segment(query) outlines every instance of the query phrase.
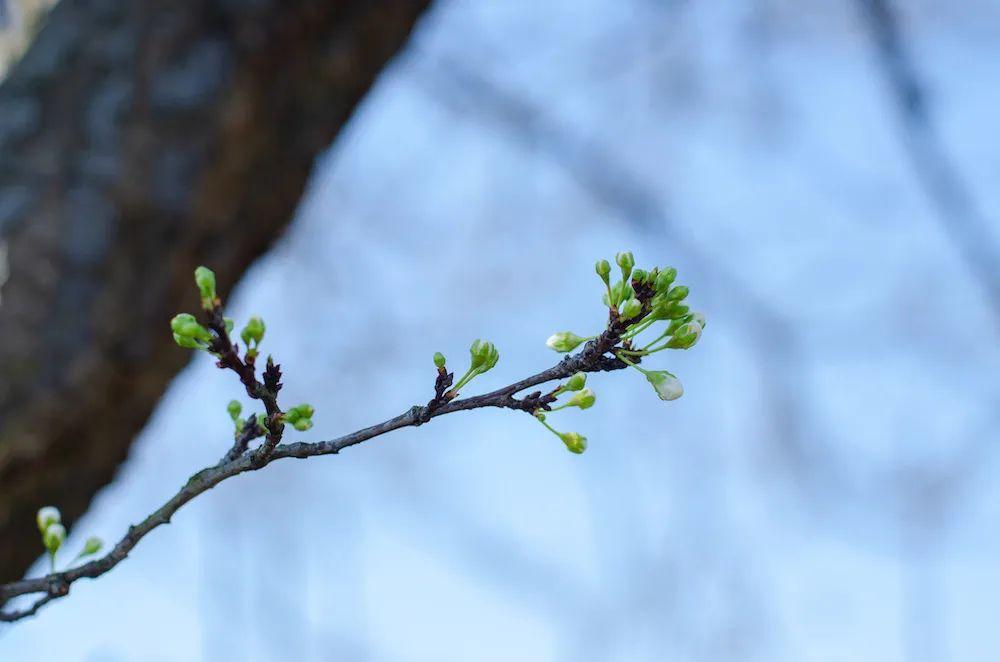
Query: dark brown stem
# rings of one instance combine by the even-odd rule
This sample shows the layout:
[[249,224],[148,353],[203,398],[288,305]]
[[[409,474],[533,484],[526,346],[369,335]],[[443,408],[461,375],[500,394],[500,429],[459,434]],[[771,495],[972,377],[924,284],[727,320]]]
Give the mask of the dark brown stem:
[[207,312],[206,326],[215,332],[216,336],[208,349],[218,357],[217,366],[235,372],[251,398],[259,400],[264,404],[267,417],[265,424],[266,431],[264,443],[251,455],[256,469],[264,466],[276,446],[280,443],[284,428],[281,410],[276,399],[281,388],[280,379],[281,375],[280,368],[269,357],[265,370],[263,383],[256,378],[255,355],[248,351],[245,360],[241,359],[237,347],[232,341],[227,330],[220,301],[216,301],[214,308]]

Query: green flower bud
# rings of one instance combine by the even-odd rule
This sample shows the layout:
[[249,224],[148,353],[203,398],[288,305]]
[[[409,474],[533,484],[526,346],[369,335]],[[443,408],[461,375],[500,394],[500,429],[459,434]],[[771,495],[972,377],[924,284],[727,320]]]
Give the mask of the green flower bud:
[[702,328],[700,324],[692,321],[683,325],[674,332],[673,336],[667,344],[667,347],[678,349],[688,349],[694,345],[698,340],[702,332]]
[[616,262],[621,269],[623,280],[628,280],[634,266],[635,262],[632,252],[626,251],[625,252],[621,252],[616,255]]
[[66,530],[60,523],[53,523],[46,528],[42,536],[43,545],[48,551],[50,556],[54,556],[61,546],[66,536]]
[[170,326],[175,335],[186,337],[202,343],[209,343],[212,339],[211,333],[204,327],[197,322],[193,315],[186,313],[181,313],[172,318]]
[[569,451],[578,454],[580,454],[584,452],[587,446],[587,441],[586,437],[575,432],[568,432],[564,433],[559,433],[559,436],[563,441]]
[[621,318],[625,320],[632,319],[641,313],[642,309],[642,304],[637,298],[630,298],[623,306],[620,315]]
[[697,323],[704,329],[706,325],[706,319],[704,313],[700,312],[695,312],[691,314],[691,320]]
[[446,359],[444,355],[440,352],[435,352],[433,356],[434,365],[438,368],[444,368],[446,363]]
[[486,357],[483,352],[483,341],[477,338],[470,347],[470,364],[473,369],[480,367],[485,361]]
[[563,390],[570,391],[579,391],[585,386],[587,375],[583,372],[577,372],[569,379],[563,387]]
[[634,297],[634,291],[630,284],[626,279],[615,283],[611,288],[612,298],[612,302],[608,305],[613,305],[616,307],[622,302]]
[[315,412],[314,407],[306,403],[304,403],[289,409],[284,415],[285,421],[293,425],[294,425],[299,421],[305,419],[311,419]]
[[655,281],[655,288],[658,293],[667,293],[677,274],[677,270],[671,267],[657,274]]
[[546,344],[549,348],[561,353],[570,352],[587,339],[568,331],[555,333],[547,339]]
[[204,346],[192,338],[173,333],[173,338],[176,344],[183,348],[192,349],[202,349]]
[[647,271],[640,269],[635,269],[632,273],[632,280],[635,282],[642,283],[646,281],[649,274]]
[[38,510],[36,518],[37,523],[40,533],[44,534],[44,533],[49,526],[53,524],[59,524],[61,521],[61,515],[59,510],[52,506],[47,506]]
[[182,313],[175,315],[171,320],[170,325],[172,332],[187,335],[187,331],[193,327],[190,325],[197,325],[196,319],[193,315],[186,313]]
[[674,302],[661,300],[658,306],[653,309],[652,314],[656,319],[669,319],[674,320],[685,317],[688,313],[690,307]]
[[80,556],[87,556],[97,554],[103,548],[103,542],[101,538],[93,536],[86,540]]
[[692,318],[690,314],[678,318],[672,319],[669,324],[665,333],[665,335],[671,335],[682,325],[692,321]]
[[242,411],[242,407],[241,403],[235,400],[231,400],[227,406],[227,411],[231,418],[235,422],[238,418]]
[[646,378],[653,387],[660,399],[666,401],[675,400],[683,395],[683,386],[679,380],[672,374],[667,371],[651,371],[646,374]]
[[199,291],[203,308],[207,310],[214,308],[216,298],[216,280],[214,272],[204,266],[200,266],[194,271],[195,281]]
[[576,393],[567,401],[566,405],[571,407],[573,406],[578,407],[582,410],[590,408],[596,402],[596,395],[590,388],[584,389]]
[[244,327],[241,332],[241,338],[248,349],[252,346],[255,348],[260,345],[265,333],[265,322],[258,316],[252,316]]
[[498,361],[499,357],[498,349],[490,342],[477,339],[470,347],[470,352],[471,368],[478,373],[483,373],[493,368]]
[[493,368],[497,363],[499,359],[499,353],[495,346],[491,343],[486,343],[489,348],[486,359],[480,371],[485,372]]
[[307,418],[300,418],[292,424],[294,428],[299,431],[306,431],[310,429],[313,425],[311,419]]
[[607,260],[603,259],[596,262],[595,266],[595,270],[598,276],[607,284],[609,283],[609,277],[611,269],[610,263]]
[[689,288],[685,286],[678,286],[669,290],[665,298],[670,301],[682,301],[689,293]]

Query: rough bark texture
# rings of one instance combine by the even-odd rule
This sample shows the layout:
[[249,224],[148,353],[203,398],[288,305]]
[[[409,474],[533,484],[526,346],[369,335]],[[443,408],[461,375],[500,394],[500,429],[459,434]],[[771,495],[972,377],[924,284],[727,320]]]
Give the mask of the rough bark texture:
[[63,0],[54,9],[35,43],[0,88],[0,254],[5,250],[9,275],[0,294],[0,580],[17,578],[38,555],[33,512],[43,504],[58,505],[70,523],[84,511],[95,492],[109,481],[169,380],[191,355],[173,346],[167,321],[176,311],[198,307],[190,274],[197,263],[212,264],[225,291],[289,221],[317,154],[328,145],[388,59],[400,48],[429,0],[270,1],[266,0]]

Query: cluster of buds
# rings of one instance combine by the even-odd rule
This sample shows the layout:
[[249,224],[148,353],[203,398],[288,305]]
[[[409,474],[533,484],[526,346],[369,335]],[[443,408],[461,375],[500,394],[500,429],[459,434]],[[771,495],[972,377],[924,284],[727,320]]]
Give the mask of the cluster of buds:
[[[246,429],[248,421],[240,416],[242,412],[242,404],[236,400],[231,400],[227,406],[227,411],[235,426],[234,436],[238,438]],[[255,416],[255,422],[262,435],[266,428],[266,424],[267,418],[265,414],[260,413]]]
[[313,427],[312,417],[315,412],[314,406],[304,403],[291,408],[283,414],[282,418],[284,422],[289,424],[299,431],[307,431]]
[[[46,506],[38,510],[36,518],[41,537],[41,541],[49,556],[51,571],[55,571],[57,554],[64,542],[67,534],[65,527],[61,524],[61,512],[53,506]],[[100,538],[92,536],[87,539],[81,552],[74,558],[73,562],[98,553],[103,548],[103,543]]]
[[[596,262],[595,271],[604,284],[603,302],[609,308],[609,324],[607,333],[617,343],[610,351],[618,359],[642,373],[661,400],[675,400],[683,394],[683,386],[676,376],[665,370],[648,370],[639,364],[643,358],[667,349],[689,349],[698,342],[705,327],[705,315],[692,311],[685,302],[689,293],[688,287],[676,284],[677,270],[671,267],[666,268],[638,269],[631,251],[616,254],[615,262],[620,270],[621,278],[612,279],[612,263],[603,259]],[[570,331],[563,331],[551,335],[546,342],[547,347],[561,353],[571,352],[587,341],[595,340],[598,336],[582,336]],[[579,406],[585,408],[593,404],[593,394],[573,398],[562,406]],[[564,440],[571,450],[581,453],[586,441],[579,443],[575,436]],[[652,329],[659,321],[665,324],[649,333],[655,337],[643,344],[639,340],[640,335]],[[538,412],[539,419],[545,424],[543,413]]]
[[[456,397],[461,389],[476,377],[487,372],[497,365],[499,358],[499,353],[495,346],[492,342],[477,339],[470,345],[470,366],[466,372],[451,388],[446,395],[449,400]],[[434,363],[440,372],[446,372],[446,358],[442,353],[436,352],[433,357]]]
[[247,357],[256,357],[258,353],[258,348],[263,339],[265,331],[265,324],[262,318],[258,316],[252,316],[241,331],[240,336],[247,348]]
[[[230,346],[229,336],[235,327],[233,319],[223,317],[221,326],[218,322],[213,324],[211,320],[218,320],[221,314],[222,302],[216,292],[216,278],[214,272],[202,265],[194,271],[194,279],[200,296],[201,306],[208,315],[210,328],[202,325],[193,314],[181,313],[172,318],[170,325],[174,340],[181,347],[207,351],[216,356]],[[257,357],[266,331],[265,321],[260,316],[251,316],[240,332],[240,337],[246,348],[246,364],[251,367]],[[312,426],[313,406],[302,404],[281,414],[281,420],[300,431],[309,430]],[[247,420],[241,417],[242,405],[234,399],[227,406],[227,411],[236,428],[234,434],[238,439],[246,430]],[[256,414],[256,424],[260,431],[267,431],[267,415]],[[238,346],[232,345],[234,351],[238,350]],[[268,378],[265,370],[265,383]],[[269,357],[268,366],[272,365]],[[221,333],[224,326],[225,334]]]
[[[190,349],[206,350],[210,352],[215,336],[214,332],[202,324],[191,313],[181,313],[173,317],[170,324],[174,340],[179,346]],[[206,311],[212,312],[221,307],[221,301],[216,292],[216,278],[214,272],[203,266],[199,266],[194,273],[195,282],[199,292],[202,308]],[[265,322],[258,316],[252,316],[240,332],[240,336],[247,348],[247,358],[256,358],[265,332]],[[230,318],[222,318],[227,333],[233,333],[234,321]]]
[[[570,397],[566,400],[549,408],[549,413],[571,407],[576,407],[582,410],[588,409],[596,403],[596,394],[589,388],[585,388],[587,378],[585,373],[577,372],[553,391],[551,395],[557,398],[564,393],[571,393]],[[547,414],[541,408],[533,412],[536,419],[563,442],[568,450],[577,454],[583,453],[587,446],[587,438],[576,432],[560,432],[551,426],[547,420]]]

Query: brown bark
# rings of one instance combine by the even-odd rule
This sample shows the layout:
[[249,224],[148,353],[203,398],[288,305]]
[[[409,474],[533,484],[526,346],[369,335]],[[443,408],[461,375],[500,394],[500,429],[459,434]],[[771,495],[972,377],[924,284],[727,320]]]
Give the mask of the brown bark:
[[389,58],[400,48],[429,0],[274,0],[63,0],[54,9],[37,40],[0,88],[0,244],[6,248],[9,275],[0,293],[0,580],[16,579],[40,553],[33,518],[39,505],[58,505],[69,523],[82,514],[96,491],[107,484],[167,384],[191,354],[173,345],[167,323],[174,312],[197,307],[190,273],[199,262],[212,265],[225,292],[253,259],[264,251],[290,219],[317,154],[328,145]]

